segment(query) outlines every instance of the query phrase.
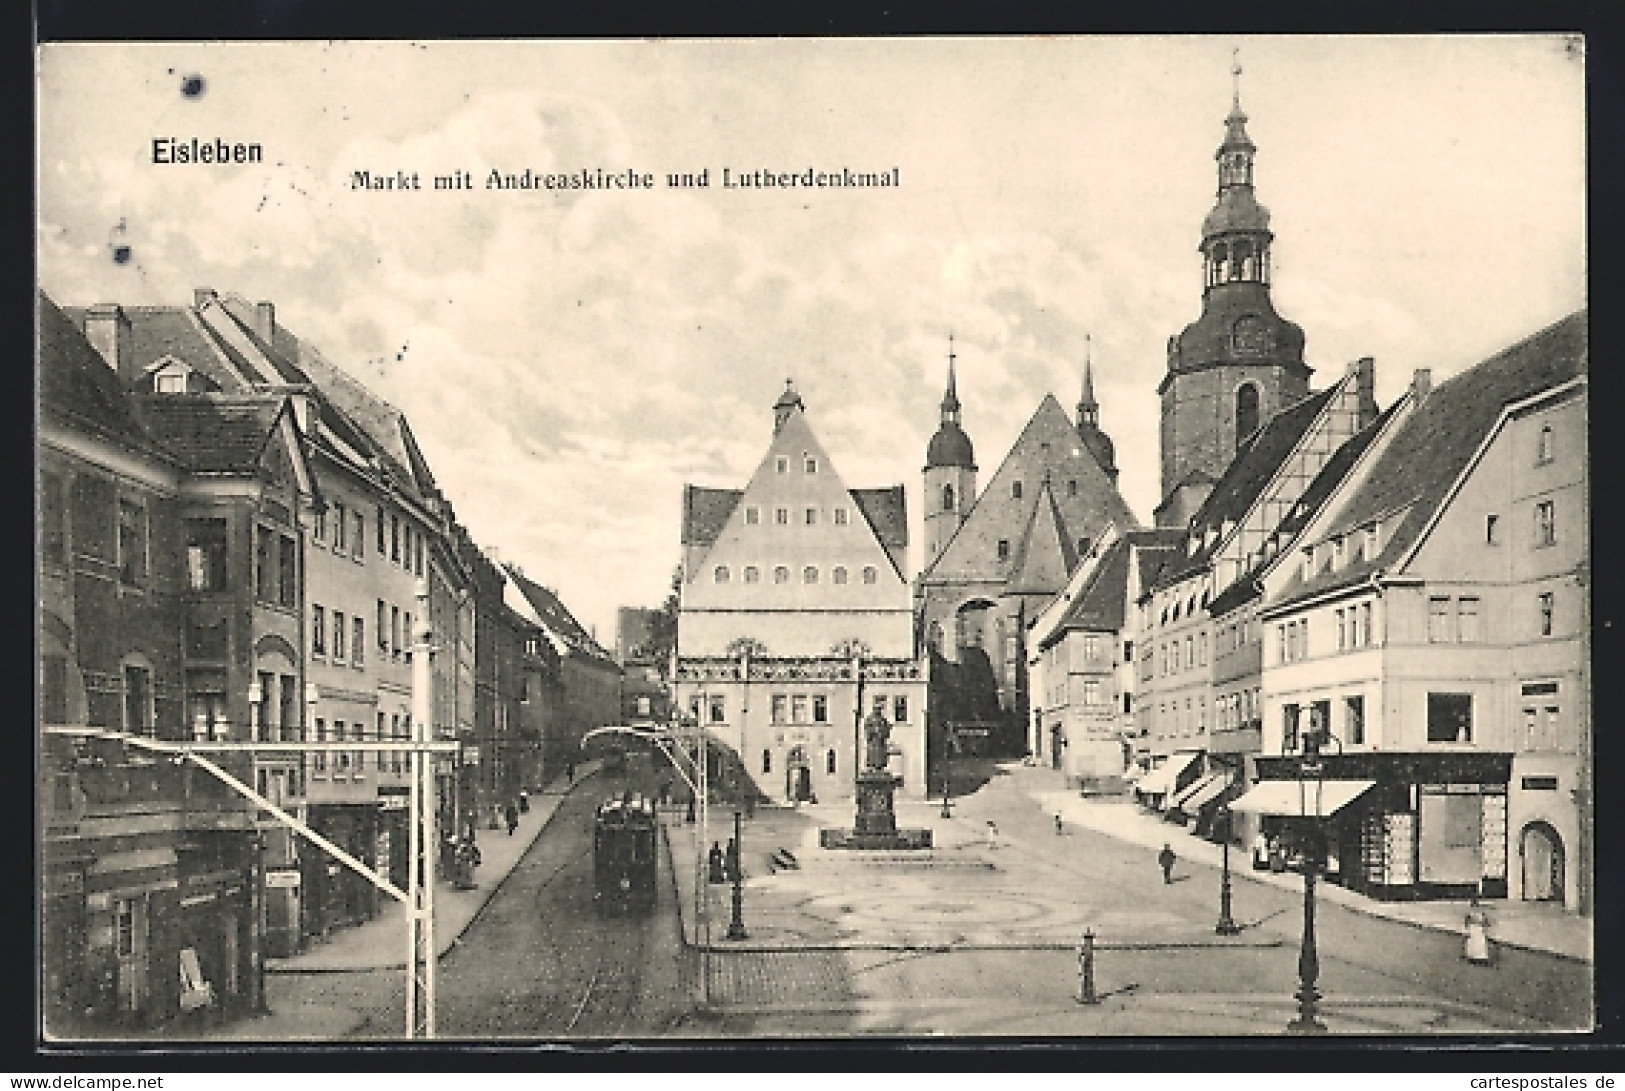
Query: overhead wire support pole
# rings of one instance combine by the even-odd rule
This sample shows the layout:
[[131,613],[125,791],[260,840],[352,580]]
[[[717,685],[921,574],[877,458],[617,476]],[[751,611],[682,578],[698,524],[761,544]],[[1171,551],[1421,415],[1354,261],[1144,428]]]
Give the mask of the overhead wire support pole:
[[[421,748],[415,753],[410,781],[412,812],[412,840],[415,844],[411,880],[418,885],[412,905],[413,960],[411,977],[417,981],[421,965],[421,995],[411,997],[421,1005],[421,1018],[418,1009],[408,1004],[412,1025],[408,1029],[408,1038],[417,1037],[420,1027],[422,1037],[433,1040],[435,1032],[437,950],[434,935],[435,858],[438,847],[434,793],[434,760],[430,753]],[[420,627],[415,635],[412,681],[414,742],[422,745],[432,740],[431,659],[433,652],[427,580],[419,579],[415,589]]]

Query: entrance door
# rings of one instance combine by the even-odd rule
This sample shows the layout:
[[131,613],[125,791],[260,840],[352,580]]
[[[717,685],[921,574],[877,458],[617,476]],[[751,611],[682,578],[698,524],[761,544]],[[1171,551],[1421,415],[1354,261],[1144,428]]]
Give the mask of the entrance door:
[[1523,885],[1523,900],[1556,902],[1560,904],[1564,901],[1564,855],[1561,840],[1550,826],[1544,823],[1534,823],[1524,829],[1522,840]]
[[1065,744],[1065,740],[1060,728],[1057,724],[1051,728],[1051,754],[1052,768],[1058,770],[1062,768],[1062,754]]
[[800,801],[809,801],[812,797],[810,770],[807,766],[803,765],[795,769],[796,777],[796,798]]

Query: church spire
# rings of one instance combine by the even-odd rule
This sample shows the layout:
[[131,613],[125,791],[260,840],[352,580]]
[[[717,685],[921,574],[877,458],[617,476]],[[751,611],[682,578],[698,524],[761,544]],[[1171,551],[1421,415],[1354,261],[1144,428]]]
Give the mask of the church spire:
[[1098,425],[1098,404],[1095,397],[1092,378],[1092,346],[1091,335],[1086,333],[1086,358],[1083,372],[1081,396],[1077,408],[1078,424]]
[[946,390],[941,405],[942,423],[958,423],[961,406],[956,391],[955,361],[956,357],[953,346],[953,334],[949,332],[948,371]]

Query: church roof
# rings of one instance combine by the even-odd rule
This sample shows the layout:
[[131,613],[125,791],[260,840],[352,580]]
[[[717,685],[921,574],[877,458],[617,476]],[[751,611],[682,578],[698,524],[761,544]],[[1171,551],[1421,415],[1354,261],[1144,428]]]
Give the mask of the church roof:
[[928,443],[925,468],[942,467],[960,467],[976,470],[973,443],[958,422],[944,421]]
[[906,547],[908,540],[908,528],[905,490],[901,485],[892,487],[848,490],[856,506],[864,515],[882,546],[887,548]]
[[1580,310],[1436,386],[1408,416],[1328,530],[1331,536],[1356,530],[1375,520],[1391,518],[1398,521],[1383,534],[1384,544],[1379,554],[1303,582],[1298,575],[1288,586],[1281,599],[1287,603],[1333,588],[1362,582],[1375,571],[1387,568],[1410,550],[1498,422],[1505,407],[1585,374],[1588,367],[1588,311]]
[[1005,591],[1011,594],[1039,593],[1053,595],[1061,592],[1078,561],[1078,553],[1049,482],[1046,478],[1040,485],[1039,493],[1013,555]]
[[743,490],[710,488],[685,484],[681,533],[681,545],[709,546],[721,532],[743,495]]
[[1231,232],[1268,232],[1270,220],[1268,210],[1257,201],[1251,186],[1228,187],[1222,191],[1214,207],[1203,220],[1202,233],[1204,238]]

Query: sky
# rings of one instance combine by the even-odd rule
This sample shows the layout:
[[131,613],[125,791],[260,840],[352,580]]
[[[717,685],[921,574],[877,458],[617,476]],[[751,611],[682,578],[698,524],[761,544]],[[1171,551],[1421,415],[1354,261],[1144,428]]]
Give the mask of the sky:
[[[1424,366],[1438,382],[1586,304],[1584,45],[1564,36],[1193,37],[53,44],[39,49],[38,264],[40,284],[58,304],[187,304],[198,286],[276,303],[277,319],[405,412],[441,487],[476,540],[551,588],[609,643],[618,605],[658,605],[678,559],[682,485],[742,488],[769,444],[772,404],[792,377],[814,428],[848,487],[907,486],[914,572],[920,562],[920,468],[938,417],[952,332],[963,415],[985,483],[1046,392],[1073,412],[1088,340],[1102,425],[1115,441],[1123,497],[1146,525],[1159,498],[1158,398],[1168,339],[1201,313],[1200,224],[1215,199],[1217,150],[1236,81],[1257,152],[1256,194],[1272,214],[1274,305],[1302,328],[1317,390],[1362,355],[1376,358],[1378,400],[1386,406]],[[721,189],[721,172],[897,170],[896,189]],[[653,189],[485,190],[485,175],[598,170],[654,174]],[[153,164],[154,137],[260,143],[260,164]],[[353,189],[354,172],[419,174],[419,191]],[[433,190],[432,177],[467,170],[473,190]],[[666,176],[704,170],[709,188],[671,188]],[[132,261],[112,261],[112,242],[130,245]]]

